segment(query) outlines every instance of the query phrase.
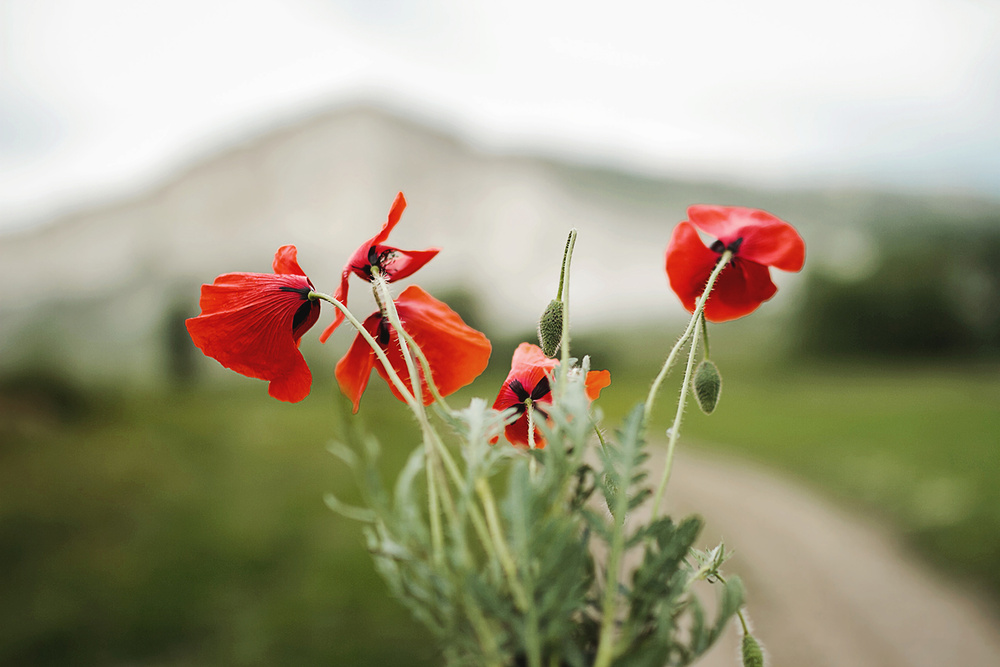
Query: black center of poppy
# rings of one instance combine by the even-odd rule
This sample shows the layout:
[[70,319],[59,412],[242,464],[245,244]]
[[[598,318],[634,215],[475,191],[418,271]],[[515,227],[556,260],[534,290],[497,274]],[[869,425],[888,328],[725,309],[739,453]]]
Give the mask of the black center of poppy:
[[530,396],[533,401],[537,401],[547,395],[550,391],[550,386],[548,377],[544,376],[536,385],[531,392]]
[[367,272],[373,267],[377,267],[384,273],[389,273],[387,266],[393,262],[397,256],[397,251],[387,248],[379,252],[379,246],[374,245],[369,247],[367,255],[367,266],[359,267],[355,267]]
[[[515,395],[518,401],[518,405],[514,406],[518,414],[524,412],[526,403],[529,399],[535,403],[550,393],[550,384],[547,376],[541,379],[529,392],[519,379],[514,379],[509,382],[508,386]],[[547,418],[547,413],[539,408],[535,404],[535,410],[540,413],[543,417]]]
[[296,311],[292,323],[292,329],[294,333],[308,318],[313,308],[313,303],[307,300],[307,301],[300,305]]
[[308,301],[308,296],[312,289],[311,287],[294,287],[285,285],[277,287],[279,291],[296,293],[300,295],[303,299]]
[[738,251],[743,242],[743,237],[739,237],[727,246],[720,240],[716,240],[710,247],[711,250],[721,255],[727,249],[735,255]]
[[508,386],[515,395],[519,402],[523,403],[530,395],[528,391],[524,387],[520,380],[514,379],[509,382]]
[[391,332],[390,325],[387,318],[382,318],[379,322],[377,338],[378,343],[382,346],[386,346],[390,342],[391,336]]

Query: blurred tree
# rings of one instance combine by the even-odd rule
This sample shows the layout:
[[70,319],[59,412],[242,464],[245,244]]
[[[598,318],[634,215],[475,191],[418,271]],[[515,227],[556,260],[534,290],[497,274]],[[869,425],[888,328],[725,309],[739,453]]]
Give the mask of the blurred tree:
[[196,354],[197,350],[186,328],[185,319],[198,314],[190,311],[190,305],[188,301],[177,300],[166,312],[163,323],[163,338],[165,346],[167,371],[169,380],[179,386],[189,385],[194,378],[198,367]]
[[800,339],[805,353],[820,355],[927,357],[985,355],[1000,352],[1000,262],[1000,227],[995,220],[961,229],[945,225],[915,225],[907,229],[897,226],[879,238],[880,261],[874,272],[863,280],[849,281],[816,271],[809,274],[799,327]]

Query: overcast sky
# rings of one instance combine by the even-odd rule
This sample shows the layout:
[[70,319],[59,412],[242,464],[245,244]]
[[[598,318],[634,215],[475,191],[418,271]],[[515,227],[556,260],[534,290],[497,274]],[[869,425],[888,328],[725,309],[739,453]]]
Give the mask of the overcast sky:
[[536,149],[663,174],[733,179],[779,187],[804,183],[861,184],[917,188],[965,188],[1000,197],[1000,4],[989,0],[839,0],[833,4],[793,0],[610,1],[471,0],[0,0],[0,227],[154,183],[178,166],[272,122],[354,99],[380,101],[397,110],[411,110],[482,144],[500,149]]

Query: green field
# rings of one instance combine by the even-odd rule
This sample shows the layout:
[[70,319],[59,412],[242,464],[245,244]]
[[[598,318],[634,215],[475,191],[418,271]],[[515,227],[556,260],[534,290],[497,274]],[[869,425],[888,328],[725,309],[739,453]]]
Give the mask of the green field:
[[[343,404],[330,385],[318,380],[312,395],[299,406],[269,400],[262,383],[248,381],[217,390],[202,388],[166,393],[78,394],[57,385],[8,388],[0,397],[0,664],[259,665],[429,665],[441,662],[425,634],[387,594],[364,551],[360,527],[329,512],[321,500],[328,490],[352,498],[352,476],[324,448],[336,431]],[[681,446],[697,443],[778,467],[858,510],[878,514],[898,528],[927,559],[1000,601],[1000,374],[997,365],[910,366],[884,367],[866,363],[776,366],[719,359],[725,384],[719,409],[710,418],[689,409]],[[404,409],[375,378],[360,415],[385,443],[385,469],[395,472],[415,443]],[[614,381],[600,401],[611,422],[642,395],[650,372],[614,371]],[[676,388],[675,375],[660,399],[655,433],[665,428]],[[473,386],[477,393],[492,395],[502,376],[496,368]]]

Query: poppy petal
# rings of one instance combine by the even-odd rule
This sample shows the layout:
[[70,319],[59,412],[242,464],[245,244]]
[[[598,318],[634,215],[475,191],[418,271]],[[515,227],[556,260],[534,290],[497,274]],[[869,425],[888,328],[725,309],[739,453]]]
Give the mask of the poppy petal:
[[696,228],[689,222],[682,222],[675,227],[666,251],[666,270],[672,290],[676,293],[685,308],[690,312],[694,312],[697,299],[701,294],[720,256],[705,246],[698,235]]
[[309,393],[312,376],[298,348],[299,338],[318,318],[318,303],[308,301],[303,295],[312,289],[307,277],[300,274],[273,274],[233,273],[220,276],[210,285],[202,285],[201,302],[202,315],[186,320],[186,326],[196,346],[227,368],[247,376],[270,381],[269,393],[280,401],[299,402]]
[[274,273],[279,274],[297,275],[304,276],[306,275],[297,262],[297,248],[293,245],[286,245],[281,247],[277,250],[272,264]]
[[[418,286],[413,285],[404,290],[394,302],[401,321],[408,334],[413,338],[428,361],[435,384],[442,396],[446,396],[469,384],[485,370],[492,350],[491,343],[483,334],[465,324],[458,314]],[[400,376],[407,388],[412,390],[404,358],[400,349],[396,332],[392,331],[390,344],[384,348],[391,366]],[[417,371],[422,379],[422,395],[425,406],[435,400],[418,365]],[[380,362],[376,363],[376,370],[388,383],[388,375]],[[390,390],[402,400],[394,385],[389,381]]]
[[[527,447],[530,445],[528,435],[528,418],[526,413],[520,415],[516,421],[506,426],[504,431],[506,439],[512,444]],[[534,437],[534,445],[536,449],[544,449],[546,442],[536,426]]]
[[532,367],[537,366],[546,369],[551,369],[556,367],[559,363],[558,359],[546,357],[541,348],[537,345],[523,341],[514,351],[511,364],[513,370],[523,367]]
[[721,322],[739,318],[752,312],[776,293],[777,288],[771,280],[768,267],[740,258],[735,259],[723,269],[705,305],[705,316],[709,321]]
[[697,205],[688,208],[688,219],[699,228],[717,238],[727,246],[738,239],[742,239],[736,255],[765,266],[770,266],[787,271],[799,271],[803,266],[805,249],[804,242],[796,230],[788,223],[765,211],[741,207]]
[[[499,411],[523,404],[525,395],[535,395],[538,388],[543,386],[552,370],[560,364],[559,360],[546,357],[540,347],[531,343],[524,342],[519,345],[512,356],[511,369],[501,388],[492,408]],[[526,412],[520,414],[517,420],[505,427],[505,436],[509,442],[517,446],[528,446],[528,424]],[[601,389],[610,385],[610,371],[589,371],[585,381],[586,394],[590,400],[594,400],[599,396]],[[534,435],[535,448],[539,449],[545,447],[545,440],[536,427]],[[552,403],[551,391],[546,391],[543,395],[532,400],[537,404]],[[518,383],[521,395],[511,387],[514,382]],[[536,419],[546,417],[536,412]],[[495,444],[499,438],[494,438],[490,443]]]
[[398,192],[392,204],[385,223],[380,231],[367,245],[374,245],[382,243],[386,240],[391,232],[398,223],[406,206],[406,202],[402,192]]
[[[493,408],[499,411],[521,404],[522,400],[511,387],[511,383],[516,379],[529,395],[545,377],[552,367],[547,368],[540,365],[523,365],[514,366],[503,384],[497,398],[494,403]],[[554,361],[558,364],[558,360],[548,360]],[[537,401],[542,399],[534,399]]]
[[[376,359],[375,353],[359,332],[355,337],[347,353],[340,360],[336,366],[335,375],[342,393],[352,401],[354,414],[358,411],[361,397],[367,387],[372,369]],[[362,326],[375,338],[378,333],[378,329],[381,318],[380,313],[374,313],[366,319]]]
[[593,401],[599,397],[601,390],[609,386],[611,382],[610,372],[607,370],[593,371],[588,372],[585,381],[585,391],[588,398]]
[[382,268],[386,275],[386,279],[390,282],[408,277],[421,268],[440,252],[440,248],[431,248],[421,251],[406,251],[393,248],[389,248],[392,252],[392,259],[382,264]]

